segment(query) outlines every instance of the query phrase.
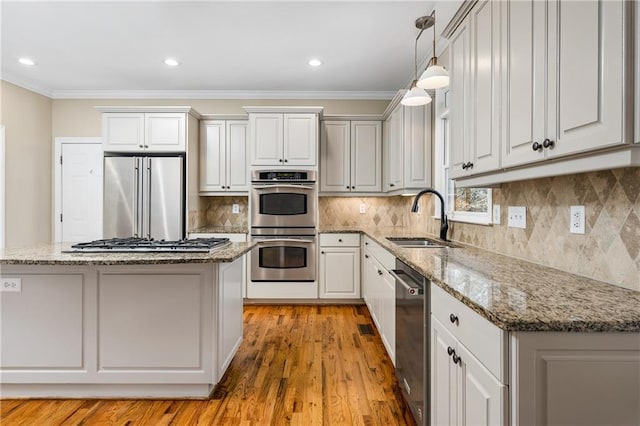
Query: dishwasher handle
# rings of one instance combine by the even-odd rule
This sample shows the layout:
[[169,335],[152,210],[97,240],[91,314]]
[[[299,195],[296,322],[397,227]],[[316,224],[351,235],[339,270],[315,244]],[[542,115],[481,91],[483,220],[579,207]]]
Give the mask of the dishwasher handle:
[[[398,282],[407,290],[407,294],[413,296],[420,296],[424,294],[424,290],[423,287],[416,283],[414,279],[403,271],[397,269],[393,269],[388,271],[396,280]],[[417,284],[412,286],[407,283],[404,279],[400,277],[400,275],[404,276],[410,281],[412,281]]]

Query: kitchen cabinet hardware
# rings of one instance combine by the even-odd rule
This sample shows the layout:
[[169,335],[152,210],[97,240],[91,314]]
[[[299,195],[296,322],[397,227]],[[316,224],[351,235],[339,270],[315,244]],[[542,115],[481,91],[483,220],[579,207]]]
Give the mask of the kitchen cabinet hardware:
[[462,365],[461,361],[461,357],[455,354],[455,350],[454,352],[453,350],[452,359],[454,363],[455,364],[459,364],[460,366]]
[[344,241],[340,238],[339,240],[338,238],[338,242],[342,242]]
[[447,352],[450,357],[454,352],[455,352],[452,347],[449,346],[447,349]]
[[284,159],[279,159],[279,163],[280,161],[282,164],[283,160]]
[[451,323],[453,323],[459,325],[459,320],[458,318],[455,314],[451,313],[449,318]]
[[288,161],[288,159],[284,159],[284,162],[287,163]]
[[382,271],[378,269],[377,271],[378,275],[383,275],[383,272]]
[[248,122],[244,120],[205,120],[200,123],[200,145],[199,149],[200,159],[199,165],[200,183],[199,191],[202,195],[223,194],[230,190],[233,182],[233,191],[248,193],[249,187],[249,175],[247,171],[248,164],[246,160],[248,151]]
[[547,138],[543,142],[543,147],[546,148],[553,148],[555,144],[555,142]]
[[396,185],[392,183],[389,184],[390,187],[394,187]]
[[367,242],[365,242],[365,245],[369,245],[369,243]]
[[324,251],[320,251],[322,252],[320,253],[324,255],[326,253]]
[[367,254],[365,254],[365,258],[368,259],[369,257],[369,255]]
[[142,148],[145,147],[141,144],[137,145],[140,147],[138,148]]
[[532,149],[535,151],[541,151],[544,147],[543,145],[537,142],[534,142],[532,145]]
[[350,189],[350,186],[346,186],[346,189]]

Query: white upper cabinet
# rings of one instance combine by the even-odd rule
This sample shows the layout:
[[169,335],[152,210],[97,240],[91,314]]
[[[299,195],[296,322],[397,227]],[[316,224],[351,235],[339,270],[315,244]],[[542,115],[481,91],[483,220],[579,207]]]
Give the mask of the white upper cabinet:
[[384,189],[387,192],[402,188],[403,184],[403,147],[404,135],[403,133],[404,109],[402,105],[398,104],[385,121],[384,124],[385,131],[384,150],[385,165],[384,176]]
[[505,94],[504,111],[504,135],[503,166],[513,166],[623,143],[623,39],[623,1],[609,1],[603,2],[558,0],[547,3],[532,1],[503,1],[503,44],[505,51],[503,86]]
[[247,192],[249,186],[248,171],[247,138],[248,125],[246,120],[207,120],[201,122],[200,141],[200,193]]
[[396,97],[390,105],[392,109],[384,122],[384,153],[383,188],[385,192],[400,191],[404,189],[418,189],[430,186],[431,182],[431,153],[432,141],[431,118],[431,105],[406,107],[396,102],[400,98]]
[[111,152],[184,152],[186,148],[186,113],[155,112],[151,113],[129,112],[108,112],[103,114],[102,120],[103,126],[103,143],[104,151]]
[[451,132],[450,173],[453,178],[492,171],[498,169],[500,164],[500,57],[497,53],[500,46],[500,3],[488,0],[480,0],[458,28],[450,40],[451,107],[450,105]]
[[381,121],[357,121],[339,120],[331,121],[323,121],[323,127],[321,139],[320,192],[380,192],[382,179],[382,154]]
[[314,112],[310,113],[294,112],[289,113],[283,112],[265,112],[271,110],[278,110],[278,108],[261,108],[245,107],[249,114],[251,165],[256,166],[315,166],[317,162],[318,136],[318,114],[322,110],[317,108],[311,108]]

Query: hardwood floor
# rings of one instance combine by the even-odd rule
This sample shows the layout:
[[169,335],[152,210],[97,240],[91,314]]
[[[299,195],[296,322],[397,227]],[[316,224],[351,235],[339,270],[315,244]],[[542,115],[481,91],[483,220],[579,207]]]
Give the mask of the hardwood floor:
[[187,400],[0,400],[0,422],[3,426],[16,425],[188,425],[192,424],[223,425],[414,425],[398,394],[391,361],[387,355],[367,309],[364,305],[272,306],[251,305],[244,308],[244,342],[223,378],[208,401]]

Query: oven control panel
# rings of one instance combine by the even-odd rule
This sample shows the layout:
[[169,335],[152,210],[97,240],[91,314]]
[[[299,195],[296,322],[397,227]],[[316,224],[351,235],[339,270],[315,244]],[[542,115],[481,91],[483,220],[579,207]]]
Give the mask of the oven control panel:
[[257,170],[252,172],[252,181],[256,182],[275,181],[301,181],[312,182],[316,180],[315,171],[303,170]]

